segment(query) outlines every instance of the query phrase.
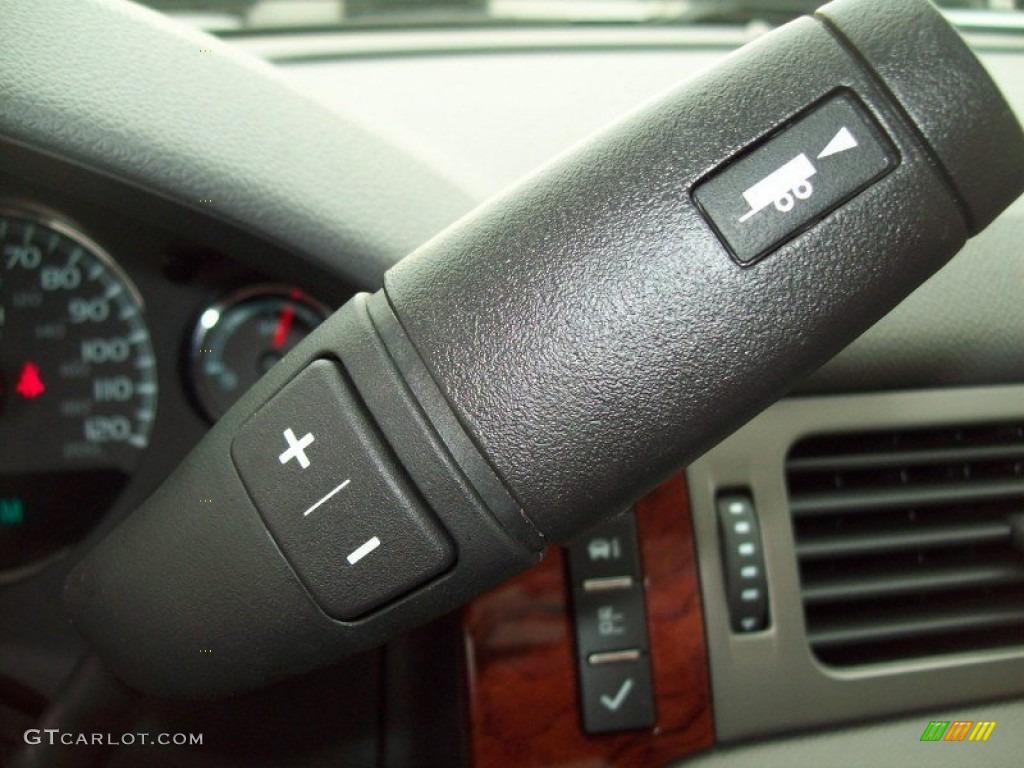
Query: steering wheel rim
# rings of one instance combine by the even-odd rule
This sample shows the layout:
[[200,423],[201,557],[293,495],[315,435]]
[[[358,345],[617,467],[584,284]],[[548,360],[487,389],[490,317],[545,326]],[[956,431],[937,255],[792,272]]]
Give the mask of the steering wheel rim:
[[377,287],[385,270],[471,207],[469,196],[420,160],[294,88],[285,75],[271,65],[220,40],[125,0],[86,0],[70,4],[54,0],[4,3],[5,31],[0,59],[0,136],[145,189],[249,231],[362,288]]

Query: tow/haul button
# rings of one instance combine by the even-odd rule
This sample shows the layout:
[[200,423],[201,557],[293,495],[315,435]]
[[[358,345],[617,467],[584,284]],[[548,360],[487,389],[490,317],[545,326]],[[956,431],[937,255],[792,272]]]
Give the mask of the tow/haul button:
[[308,366],[243,425],[232,442],[232,454],[237,470],[275,540],[313,596],[328,614],[339,619],[354,619],[407,592],[451,567],[455,552],[445,532],[426,509],[399,466],[395,463],[334,362],[319,359]]
[[780,131],[771,138],[716,172],[693,191],[694,199],[736,260],[743,265],[750,264],[806,229],[819,219],[895,168],[900,158],[893,145],[852,94],[844,92],[832,97]]

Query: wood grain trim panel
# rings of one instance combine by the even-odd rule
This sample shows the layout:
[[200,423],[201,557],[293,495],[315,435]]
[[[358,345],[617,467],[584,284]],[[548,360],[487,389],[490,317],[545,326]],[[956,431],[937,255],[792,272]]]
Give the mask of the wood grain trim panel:
[[637,504],[636,511],[645,578],[650,646],[658,723],[650,730],[589,737],[582,732],[565,566],[561,550],[551,548],[539,566],[472,602],[463,615],[468,685],[469,751],[474,768],[541,766],[559,768],[637,767],[658,765],[713,745],[713,727],[704,630],[692,527],[684,478],[677,474]]

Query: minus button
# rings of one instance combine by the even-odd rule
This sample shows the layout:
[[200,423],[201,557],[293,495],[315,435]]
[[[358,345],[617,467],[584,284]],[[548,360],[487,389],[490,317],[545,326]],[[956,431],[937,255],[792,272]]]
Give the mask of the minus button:
[[346,559],[350,565],[354,565],[373,551],[380,546],[381,542],[379,538],[374,536],[349,554]]

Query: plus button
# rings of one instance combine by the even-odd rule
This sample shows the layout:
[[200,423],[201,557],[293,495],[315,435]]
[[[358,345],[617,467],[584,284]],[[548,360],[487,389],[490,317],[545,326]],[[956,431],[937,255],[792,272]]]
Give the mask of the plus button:
[[282,433],[288,444],[288,448],[278,457],[281,464],[285,464],[293,459],[297,459],[302,469],[304,469],[310,466],[310,462],[305,453],[305,449],[314,442],[315,439],[312,433],[308,433],[300,439],[297,439],[292,429],[288,428]]

